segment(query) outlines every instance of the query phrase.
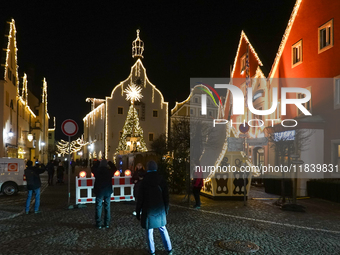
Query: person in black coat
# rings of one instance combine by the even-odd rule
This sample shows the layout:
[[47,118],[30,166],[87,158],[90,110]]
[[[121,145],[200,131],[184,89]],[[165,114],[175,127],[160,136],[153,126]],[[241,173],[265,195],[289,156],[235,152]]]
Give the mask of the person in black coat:
[[27,164],[27,167],[24,172],[26,178],[27,184],[27,192],[28,190],[25,210],[26,214],[29,214],[30,204],[33,193],[34,193],[35,197],[35,204],[34,209],[35,213],[40,213],[39,209],[40,203],[40,189],[41,185],[40,174],[44,172],[46,170],[45,169],[44,165],[41,165],[37,164],[37,165],[33,167],[33,162],[30,160],[28,160],[26,166]]
[[94,192],[96,196],[95,207],[95,215],[96,227],[101,230],[102,226],[101,224],[102,218],[102,204],[104,199],[105,218],[104,216],[104,227],[109,229],[110,221],[110,210],[111,194],[113,193],[112,184],[112,179],[115,169],[113,168],[109,168],[106,159],[101,160],[98,168],[93,168],[93,172],[95,179],[94,188]]
[[65,170],[62,162],[59,162],[59,166],[57,168],[57,183],[62,184],[64,183],[63,178],[64,180],[64,172]]
[[[157,172],[157,165],[155,161],[149,161],[147,164],[147,172],[143,180],[140,185],[138,194],[137,195],[136,216],[138,220],[141,220],[141,225],[146,231],[147,242],[150,254],[155,254],[155,248],[153,236],[153,229],[158,228],[160,232],[164,246],[168,253],[172,255],[172,248],[170,238],[167,230],[165,226],[167,222],[166,221],[166,215],[168,214],[169,206],[169,195],[167,186],[166,182]],[[142,215],[139,214],[142,212]]]
[[53,185],[54,169],[54,162],[52,159],[46,166],[48,173],[48,185]]

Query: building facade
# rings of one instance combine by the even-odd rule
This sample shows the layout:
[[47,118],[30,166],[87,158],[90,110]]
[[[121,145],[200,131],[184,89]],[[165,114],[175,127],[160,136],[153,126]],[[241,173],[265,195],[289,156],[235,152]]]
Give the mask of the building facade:
[[[268,73],[264,74],[262,62],[246,36],[242,31],[231,76],[233,84],[240,88],[247,95],[246,88],[250,86],[252,93],[252,104],[256,110],[269,110],[274,102],[273,95],[274,88],[278,91],[277,109],[269,115],[254,115],[246,108],[245,115],[231,115],[232,106],[230,94],[226,95],[225,114],[230,119],[239,123],[253,119],[257,119],[265,124],[261,127],[251,127],[248,134],[252,138],[258,138],[266,136],[285,135],[293,132],[295,136],[295,145],[278,154],[270,144],[262,146],[248,146],[247,151],[254,165],[277,165],[281,164],[288,165],[292,163],[292,155],[297,155],[307,166],[324,164],[336,166],[340,165],[340,133],[337,128],[340,124],[340,69],[338,62],[340,52],[339,41],[337,36],[340,32],[340,26],[337,26],[338,14],[340,10],[340,3],[329,0],[325,2],[301,0],[297,0],[273,63]],[[311,93],[311,100],[302,104],[312,115],[306,115],[294,104],[287,105],[285,114],[281,112],[282,88],[293,88],[291,87],[305,88]],[[297,174],[298,181],[297,194],[302,196],[306,195],[306,183],[309,176]],[[334,171],[323,173],[313,173],[313,178],[328,178],[332,177],[339,178],[340,174]],[[280,122],[285,120],[293,120],[297,125],[293,127],[280,129]],[[306,95],[298,93],[287,93],[287,99],[303,99]],[[297,143],[304,143],[296,137],[296,133],[305,134],[306,141],[303,146],[298,146]],[[274,128],[270,132],[272,123],[264,120],[267,119],[274,120]],[[282,178],[282,173],[270,173],[278,178]],[[251,123],[256,126],[256,121]]]
[[30,92],[27,87],[28,80],[25,72],[22,78],[22,85],[20,86],[20,79],[18,73],[17,52],[16,31],[15,22],[12,18],[8,23],[8,31],[5,35],[5,43],[3,49],[1,63],[0,96],[0,125],[2,128],[2,132],[0,132],[0,157],[10,157],[28,159],[33,161],[38,160],[42,162],[47,162],[48,130],[48,121],[49,117],[47,109],[47,83],[45,78],[43,81],[43,88],[41,101]]
[[84,118],[84,140],[90,143],[90,146],[84,148],[84,157],[93,158],[99,158],[104,157],[110,160],[114,160],[115,156],[120,153],[117,150],[119,142],[131,103],[126,98],[126,89],[133,84],[140,88],[142,97],[140,101],[133,102],[138,115],[140,127],[143,129],[143,136],[147,149],[150,150],[152,141],[165,132],[167,136],[168,130],[168,103],[164,101],[164,97],[157,87],[150,82],[147,76],[145,68],[142,61],[143,57],[144,45],[143,41],[139,37],[139,30],[137,30],[137,38],[132,44],[132,56],[136,62],[131,68],[130,75],[113,89],[111,95],[103,99],[88,98],[87,101],[92,103],[92,110]]

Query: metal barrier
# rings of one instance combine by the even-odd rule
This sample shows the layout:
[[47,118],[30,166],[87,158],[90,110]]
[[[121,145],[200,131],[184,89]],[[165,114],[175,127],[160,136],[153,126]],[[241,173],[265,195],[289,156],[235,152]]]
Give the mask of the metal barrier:
[[[126,177],[112,177],[112,183],[113,193],[111,196],[111,201],[117,202],[124,201],[134,201],[133,192],[134,184],[131,184],[131,176]],[[76,175],[76,204],[95,203],[95,196],[92,192],[94,185],[95,179],[94,177],[90,178],[78,178]],[[86,190],[86,196],[81,196],[81,190]]]

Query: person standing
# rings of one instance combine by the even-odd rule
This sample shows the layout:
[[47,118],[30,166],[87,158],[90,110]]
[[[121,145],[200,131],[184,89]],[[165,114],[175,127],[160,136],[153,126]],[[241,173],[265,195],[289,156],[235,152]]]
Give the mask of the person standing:
[[[132,177],[132,181],[134,185],[133,194],[136,202],[137,200],[137,199],[139,187],[146,173],[144,168],[142,164],[140,163],[138,163],[135,168],[135,170]],[[133,215],[136,215],[136,213],[134,210]]]
[[[162,238],[163,244],[168,254],[172,254],[172,247],[169,235],[167,230],[165,226],[167,222],[166,221],[166,215],[168,214],[169,206],[169,195],[167,186],[166,182],[157,172],[157,165],[155,161],[149,161],[147,164],[147,172],[142,181],[140,185],[139,190],[137,196],[136,215],[137,219],[141,221],[141,226],[145,229],[147,242],[148,247],[150,254],[155,254],[155,248],[153,234],[153,229],[157,228],[160,232]],[[140,214],[142,210],[142,216]]]
[[57,183],[61,184],[60,185],[64,183],[64,172],[65,170],[62,162],[59,162],[59,165],[57,169]]
[[104,227],[109,229],[110,221],[110,210],[111,194],[113,193],[112,184],[112,178],[115,171],[115,167],[109,169],[107,161],[108,160],[102,159],[99,164],[99,168],[93,168],[93,172],[95,179],[94,188],[94,192],[96,196],[95,205],[95,215],[96,227],[101,230],[102,226],[101,224],[102,218],[102,204],[104,199],[104,208],[105,212],[104,221]]
[[27,197],[25,211],[26,214],[29,214],[30,210],[30,204],[33,193],[34,193],[35,197],[35,201],[34,210],[35,213],[40,213],[41,211],[39,210],[40,204],[40,189],[41,185],[40,174],[44,172],[46,168],[42,165],[38,164],[35,165],[37,166],[33,166],[33,162],[29,159],[27,162],[27,167],[24,172],[25,176],[26,176],[27,186]]
[[49,186],[53,186],[54,169],[54,162],[52,159],[46,166],[48,173],[48,184]]
[[[200,196],[200,192],[203,186],[203,179],[202,177],[203,175],[201,171],[201,166],[196,172],[196,168],[195,166],[195,170],[193,173],[194,177],[192,183],[193,189],[193,193],[195,200],[195,204],[193,207],[193,208],[200,209],[201,205]],[[197,162],[196,166],[199,166],[199,163]]]

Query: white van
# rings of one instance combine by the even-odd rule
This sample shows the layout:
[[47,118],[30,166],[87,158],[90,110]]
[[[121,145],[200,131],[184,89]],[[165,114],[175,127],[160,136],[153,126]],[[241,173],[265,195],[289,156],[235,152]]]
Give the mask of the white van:
[[8,195],[13,195],[17,194],[18,191],[22,191],[26,190],[27,186],[27,184],[26,179],[24,175],[24,171],[26,166],[25,162],[23,159],[13,158],[0,158],[0,191],[4,194],[10,196]]

